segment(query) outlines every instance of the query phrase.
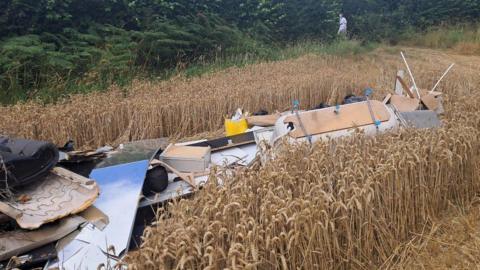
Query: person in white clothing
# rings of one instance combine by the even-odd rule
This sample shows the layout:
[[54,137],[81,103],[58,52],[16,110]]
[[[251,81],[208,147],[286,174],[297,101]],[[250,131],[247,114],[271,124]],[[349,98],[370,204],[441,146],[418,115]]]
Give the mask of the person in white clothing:
[[346,36],[347,30],[347,21],[345,17],[342,15],[344,14],[340,14],[340,18],[339,25],[338,35],[341,35]]

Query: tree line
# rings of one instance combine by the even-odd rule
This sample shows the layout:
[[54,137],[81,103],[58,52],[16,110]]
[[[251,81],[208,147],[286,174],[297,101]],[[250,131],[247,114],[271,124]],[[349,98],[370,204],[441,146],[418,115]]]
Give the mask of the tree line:
[[0,6],[0,102],[7,103],[35,96],[35,92],[53,81],[63,82],[64,86],[102,82],[107,85],[131,74],[136,70],[154,71],[173,67],[178,64],[216,57],[247,53],[260,55],[268,53],[268,46],[274,45],[279,46],[296,41],[311,39],[327,42],[335,39],[338,25],[338,13],[344,13],[349,22],[349,36],[363,41],[374,41],[385,40],[395,42],[404,31],[419,31],[435,25],[475,22],[480,16],[480,0],[263,0],[41,0],[2,0]]

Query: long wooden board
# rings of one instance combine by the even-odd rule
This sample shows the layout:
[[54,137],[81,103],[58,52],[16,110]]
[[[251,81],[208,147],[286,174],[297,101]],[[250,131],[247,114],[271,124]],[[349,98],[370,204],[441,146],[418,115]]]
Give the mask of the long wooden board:
[[162,155],[169,158],[195,158],[199,159],[203,158],[208,155],[210,151],[210,147],[187,146],[181,146],[171,145],[167,147]]
[[281,116],[280,112],[276,114],[260,116],[253,116],[247,117],[247,121],[250,127],[251,126],[260,126],[265,127],[274,126],[276,122]]
[[[335,108],[333,107],[320,110],[300,113],[300,118],[305,128],[307,134],[305,134],[300,127],[298,119],[294,114],[285,118],[284,124],[293,123],[295,128],[289,135],[294,138],[300,138],[309,135],[316,135],[324,133],[357,127],[374,124],[368,106],[367,102],[361,102],[342,106],[341,105],[339,113],[335,113]],[[372,99],[371,104],[372,110],[376,120],[383,122],[388,121],[391,116],[383,103]]]
[[403,79],[399,76],[397,76],[397,79],[400,83],[404,90],[409,96],[409,97],[414,98],[415,98],[414,94],[413,94],[408,86]]

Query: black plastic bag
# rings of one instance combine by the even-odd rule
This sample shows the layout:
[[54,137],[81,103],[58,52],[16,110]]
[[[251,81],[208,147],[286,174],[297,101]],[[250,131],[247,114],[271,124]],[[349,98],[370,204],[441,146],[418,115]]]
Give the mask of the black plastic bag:
[[40,179],[57,164],[59,156],[58,150],[54,144],[48,142],[38,141],[0,137],[0,191],[10,190],[20,188]]

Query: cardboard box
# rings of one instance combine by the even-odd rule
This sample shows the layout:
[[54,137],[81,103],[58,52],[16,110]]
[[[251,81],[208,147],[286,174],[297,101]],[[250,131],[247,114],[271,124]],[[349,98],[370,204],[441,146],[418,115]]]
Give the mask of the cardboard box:
[[161,160],[180,172],[201,172],[205,171],[209,167],[211,159],[211,148],[209,147],[188,146],[176,145],[171,144],[164,150],[160,156]]

